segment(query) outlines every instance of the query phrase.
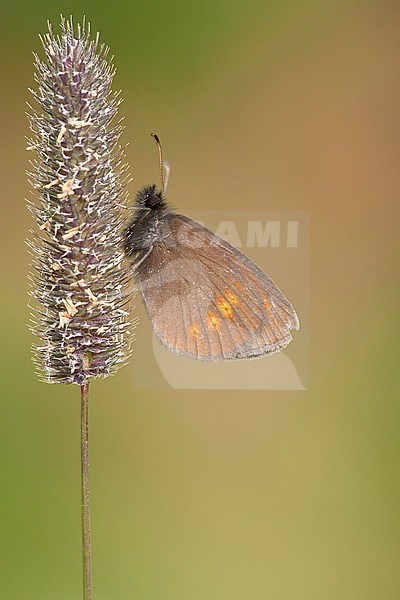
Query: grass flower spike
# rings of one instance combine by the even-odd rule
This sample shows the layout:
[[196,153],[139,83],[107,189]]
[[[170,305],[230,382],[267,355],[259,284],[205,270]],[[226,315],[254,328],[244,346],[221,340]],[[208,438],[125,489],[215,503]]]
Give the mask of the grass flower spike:
[[74,29],[71,20],[61,20],[61,36],[54,35],[49,24],[49,32],[41,38],[46,60],[35,57],[37,91],[31,91],[39,107],[28,115],[33,136],[28,145],[35,155],[30,176],[36,199],[29,204],[40,228],[30,244],[33,251],[32,295],[38,302],[33,329],[41,341],[36,347],[35,358],[40,376],[48,383],[75,383],[82,386],[95,377],[107,377],[124,363],[129,353],[129,325],[126,307],[129,298],[127,273],[124,266],[120,235],[122,213],[126,199],[124,188],[128,177],[119,140],[123,128],[115,119],[121,99],[110,90],[115,69],[107,58],[108,48],[99,44],[98,37],[90,40],[90,27],[84,24]]

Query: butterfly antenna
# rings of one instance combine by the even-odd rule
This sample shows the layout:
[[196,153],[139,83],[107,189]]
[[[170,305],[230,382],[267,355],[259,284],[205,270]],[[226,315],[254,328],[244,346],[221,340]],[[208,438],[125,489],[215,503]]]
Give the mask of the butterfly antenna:
[[161,189],[162,193],[164,193],[166,187],[164,183],[164,173],[162,149],[161,143],[159,138],[157,134],[155,133],[150,134],[156,143],[158,148],[159,158],[160,175]]

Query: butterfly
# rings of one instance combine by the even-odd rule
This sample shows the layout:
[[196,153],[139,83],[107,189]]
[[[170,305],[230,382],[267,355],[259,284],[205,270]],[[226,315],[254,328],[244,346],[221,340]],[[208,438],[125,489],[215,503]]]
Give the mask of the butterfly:
[[155,184],[144,187],[136,195],[136,206],[132,220],[123,232],[123,243],[126,256],[131,260],[140,292],[156,335],[165,347],[175,353],[197,359],[214,361],[253,358],[275,353],[287,346],[292,339],[291,330],[299,330],[299,320],[291,304],[268,276],[246,256],[207,228],[187,217],[172,211],[165,198],[163,180],[160,190]]

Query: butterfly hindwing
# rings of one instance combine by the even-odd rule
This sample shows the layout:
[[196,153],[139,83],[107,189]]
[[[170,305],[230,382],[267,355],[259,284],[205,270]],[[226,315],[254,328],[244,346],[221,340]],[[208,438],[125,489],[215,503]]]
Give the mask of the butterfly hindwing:
[[249,358],[277,352],[292,340],[290,330],[299,328],[297,315],[291,305],[270,278],[245,256],[206,228],[183,216],[171,213],[166,218],[167,232],[161,241],[157,241],[137,272],[139,286],[154,329],[161,342],[171,351],[197,359],[212,360]]

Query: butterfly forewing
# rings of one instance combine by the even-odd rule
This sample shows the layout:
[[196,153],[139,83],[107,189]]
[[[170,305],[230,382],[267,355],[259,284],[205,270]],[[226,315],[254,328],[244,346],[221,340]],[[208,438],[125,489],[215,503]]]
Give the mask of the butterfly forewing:
[[272,281],[253,263],[241,253],[206,228],[181,215],[169,214],[166,218],[167,232],[162,241],[157,241],[137,272],[139,284],[155,332],[164,345],[177,353],[199,359],[210,360],[249,358],[278,351],[291,341],[290,329],[298,329],[299,325],[296,313],[288,301]]

